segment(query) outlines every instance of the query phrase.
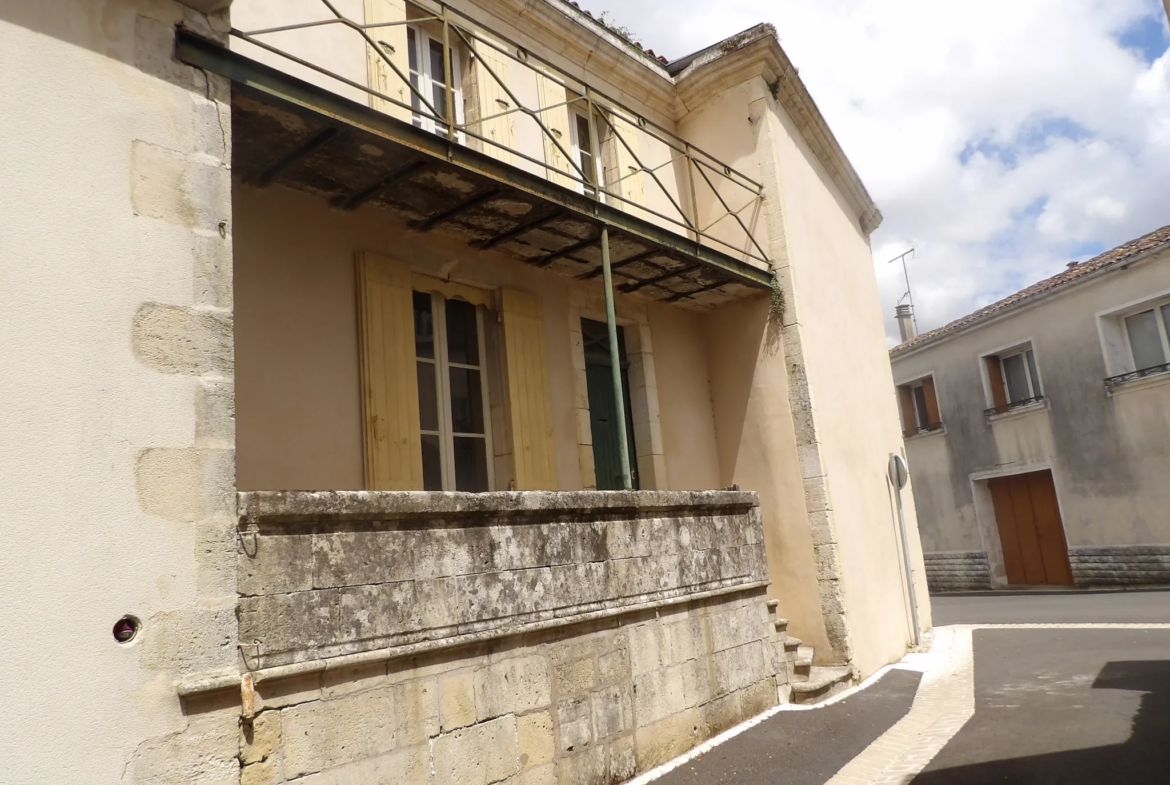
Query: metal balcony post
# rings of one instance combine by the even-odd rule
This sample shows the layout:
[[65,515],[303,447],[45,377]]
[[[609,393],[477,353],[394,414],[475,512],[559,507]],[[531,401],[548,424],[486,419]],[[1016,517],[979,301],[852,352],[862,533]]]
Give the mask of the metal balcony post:
[[623,486],[624,490],[632,490],[633,486],[630,461],[628,450],[628,436],[626,428],[626,412],[621,370],[614,299],[614,292],[608,228],[603,228],[601,235],[602,265],[604,278],[606,311],[613,379],[613,389],[615,398],[618,439]]
[[442,9],[443,26],[444,76],[447,128],[449,141],[455,141],[455,117],[454,108],[452,54],[450,39],[450,25],[448,7],[443,4]]

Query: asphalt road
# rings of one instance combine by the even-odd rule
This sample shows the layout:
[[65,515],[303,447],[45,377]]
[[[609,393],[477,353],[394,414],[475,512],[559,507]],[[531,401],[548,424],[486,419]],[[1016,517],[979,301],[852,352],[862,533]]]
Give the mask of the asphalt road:
[[[974,631],[975,714],[913,781],[914,785],[1050,785],[1170,783],[1170,629],[986,629]],[[663,785],[822,785],[908,712],[921,677],[915,671],[892,670],[870,688],[834,705],[811,711],[783,712],[658,780]],[[984,594],[932,597],[934,625],[983,624],[1170,623],[1170,591],[1128,592],[1026,592],[1015,594]]]
[[656,781],[658,785],[821,785],[908,712],[922,674],[912,671],[890,670],[876,684],[837,703],[814,710],[782,712]]
[[982,785],[993,782],[1008,785],[1076,785],[1080,783],[1170,783],[1170,630],[976,630],[974,636],[976,713],[913,782],[917,785]]
[[1107,591],[1103,592],[1061,592],[1055,593],[1025,592],[1014,594],[980,593],[931,597],[934,626],[958,624],[1071,623],[1170,623],[1170,591]]

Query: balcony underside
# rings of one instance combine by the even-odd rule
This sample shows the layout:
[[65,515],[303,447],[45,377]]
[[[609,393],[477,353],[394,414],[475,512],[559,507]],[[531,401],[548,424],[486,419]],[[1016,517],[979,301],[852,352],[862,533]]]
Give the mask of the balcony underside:
[[181,33],[177,53],[182,61],[232,79],[233,168],[238,179],[261,188],[277,183],[324,198],[337,209],[354,210],[367,205],[383,208],[406,220],[416,233],[438,232],[456,237],[475,247],[500,251],[535,267],[582,279],[601,276],[601,230],[609,228],[611,256],[619,290],[694,308],[711,308],[770,288],[771,273],[504,162],[256,62],[203,39]]

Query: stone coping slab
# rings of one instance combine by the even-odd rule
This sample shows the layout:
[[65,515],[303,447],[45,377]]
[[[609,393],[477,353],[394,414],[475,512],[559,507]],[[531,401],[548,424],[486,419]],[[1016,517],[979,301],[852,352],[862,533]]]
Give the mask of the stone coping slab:
[[628,513],[647,513],[703,509],[743,509],[760,506],[758,495],[753,491],[720,490],[716,491],[517,491],[476,494],[447,492],[323,491],[251,491],[238,493],[238,514],[241,525],[268,523],[354,520],[361,521],[409,518],[522,516],[555,513],[570,515],[575,512],[595,518],[599,512]]

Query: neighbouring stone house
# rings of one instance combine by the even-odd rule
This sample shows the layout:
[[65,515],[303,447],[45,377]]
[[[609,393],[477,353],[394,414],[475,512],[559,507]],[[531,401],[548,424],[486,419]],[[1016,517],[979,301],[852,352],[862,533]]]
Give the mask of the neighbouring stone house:
[[0,780],[23,783],[396,783],[620,783],[780,701],[813,701],[899,658],[917,639],[908,580],[919,584],[921,625],[931,623],[911,498],[905,500],[912,538],[901,542],[886,463],[901,444],[868,241],[881,217],[769,27],[758,27],[684,59],[665,63],[561,0],[282,0],[66,0],[0,4],[4,162],[2,265],[5,532],[0,600],[10,632],[0,671]]
[[1020,584],[1096,586],[1170,584],[1170,450],[1170,332],[1170,225],[1090,259],[937,330],[906,340],[890,352],[902,413],[928,578],[932,590],[974,590]]

